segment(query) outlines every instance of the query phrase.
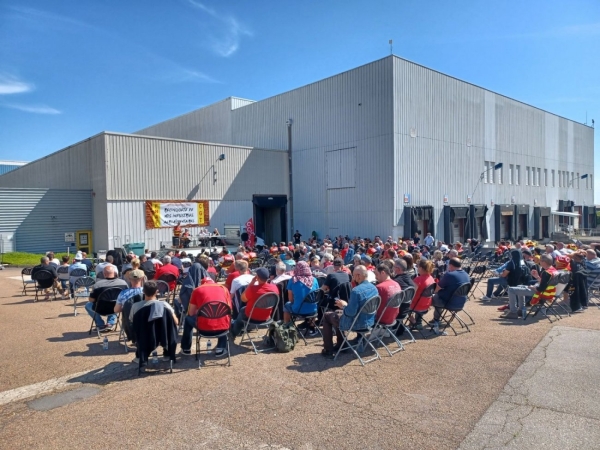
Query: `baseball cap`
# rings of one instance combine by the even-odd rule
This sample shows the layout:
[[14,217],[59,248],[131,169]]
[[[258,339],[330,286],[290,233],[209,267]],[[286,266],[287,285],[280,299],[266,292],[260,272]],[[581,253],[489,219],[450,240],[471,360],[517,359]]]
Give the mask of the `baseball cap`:
[[257,277],[261,279],[261,280],[265,280],[265,281],[269,279],[269,273],[268,269],[264,268],[265,267],[261,267],[257,269],[255,273]]
[[138,269],[136,269],[129,272],[129,277],[133,279],[143,279],[145,275],[143,271]]
[[372,258],[367,255],[362,255],[362,260],[365,261],[370,264],[371,262],[372,264]]

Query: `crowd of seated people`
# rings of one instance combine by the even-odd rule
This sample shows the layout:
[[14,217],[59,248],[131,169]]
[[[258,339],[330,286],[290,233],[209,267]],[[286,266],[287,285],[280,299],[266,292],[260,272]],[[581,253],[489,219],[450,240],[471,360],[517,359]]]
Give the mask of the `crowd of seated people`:
[[[101,333],[113,331],[120,312],[126,337],[135,344],[136,338],[132,326],[135,313],[148,303],[156,302],[156,279],[167,278],[170,292],[179,289],[179,295],[164,306],[176,323],[182,318],[181,355],[191,355],[193,329],[201,329],[204,335],[219,335],[228,329],[232,339],[240,335],[246,320],[266,320],[274,311],[257,309],[248,317],[260,295],[272,293],[287,301],[281,305],[282,320],[287,323],[297,316],[312,316],[298,327],[308,337],[319,335],[317,327],[322,326],[323,356],[332,357],[342,344],[343,336],[354,321],[356,329],[370,328],[379,320],[383,323],[406,323],[409,330],[423,330],[423,316],[430,310],[434,312],[427,325],[437,327],[446,308],[461,309],[468,298],[453,295],[458,287],[471,281],[468,273],[463,270],[461,257],[481,251],[481,243],[473,239],[464,244],[436,242],[429,232],[423,239],[418,235],[410,239],[344,237],[326,238],[320,242],[313,236],[307,241],[274,244],[261,248],[239,247],[234,254],[224,247],[220,252],[215,248],[202,249],[197,255],[181,250],[170,250],[161,257],[153,252],[137,256],[130,252],[118,266],[112,254],[94,267],[85,254],[78,252],[70,261],[68,257],[59,260],[50,252],[32,272],[46,270],[53,274],[55,288],[68,297],[77,277],[70,277],[72,270],[81,269],[88,275],[96,273],[96,280],[85,308]],[[569,271],[573,275],[564,295],[574,313],[588,309],[587,289],[600,274],[600,244],[576,245],[554,242],[541,247],[530,241],[500,241],[493,255],[502,264],[497,270],[497,276],[489,278],[484,301],[507,293],[508,303],[498,308],[506,318],[523,317],[527,305],[551,300],[556,293],[552,280],[556,271]],[[122,289],[116,300],[114,314],[95,315],[94,304],[103,291],[112,287]],[[222,302],[233,314],[215,321],[197,316],[198,311],[209,301]],[[386,310],[389,299],[410,289],[414,291],[411,302],[402,303],[397,310]],[[378,311],[357,318],[366,301],[377,295],[382,299]],[[319,289],[323,291],[321,303],[302,303],[308,295]],[[226,354],[226,340],[221,334],[213,355],[220,357]],[[55,270],[61,266],[68,267],[68,277],[59,279]],[[397,326],[396,336],[401,337],[406,327]]]

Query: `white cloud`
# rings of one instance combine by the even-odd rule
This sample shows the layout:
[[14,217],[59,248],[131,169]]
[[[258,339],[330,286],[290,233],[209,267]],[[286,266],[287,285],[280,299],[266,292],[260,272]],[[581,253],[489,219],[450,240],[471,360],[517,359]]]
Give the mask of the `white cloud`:
[[2,105],[5,107],[31,113],[40,114],[56,115],[62,113],[61,111],[51,107],[44,105],[33,105],[15,104],[9,103]]
[[234,54],[238,50],[242,36],[252,36],[252,32],[249,30],[234,17],[227,15],[223,15],[212,9],[200,2],[195,0],[186,0],[190,5],[200,10],[209,15],[218,21],[223,25],[222,32],[219,36],[213,35],[210,37],[211,41],[211,47],[214,52],[224,57],[228,57]]
[[25,82],[11,75],[7,74],[0,73],[0,95],[15,94],[29,92],[34,89],[34,85],[30,83]]

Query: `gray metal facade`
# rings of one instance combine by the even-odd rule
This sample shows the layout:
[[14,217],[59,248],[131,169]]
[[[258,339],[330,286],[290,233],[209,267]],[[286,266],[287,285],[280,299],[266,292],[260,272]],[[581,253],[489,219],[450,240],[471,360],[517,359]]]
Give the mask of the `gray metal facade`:
[[[112,133],[102,133],[93,137],[36,161],[0,177],[0,187],[27,187],[80,190],[84,189],[92,195],[94,250],[109,249],[127,242],[146,242],[148,246],[158,248],[160,243],[171,239],[172,231],[168,229],[145,230],[145,200],[209,200],[210,226],[222,228],[225,223],[243,225],[253,214],[252,198],[254,194],[273,195],[288,195],[287,153],[283,152],[245,147]],[[225,155],[225,160],[218,160],[221,154]]]
[[7,163],[0,161],[0,175],[2,175],[11,171],[17,169],[23,165],[24,164],[18,164]]
[[[191,123],[199,112],[212,117],[222,112],[220,104],[209,106],[180,118],[197,140],[209,140],[217,134],[227,143],[285,150],[287,146],[286,120],[293,119],[294,223],[305,233],[367,235],[381,234],[404,235],[404,195],[409,194],[409,205],[431,205],[435,208],[436,233],[441,239],[443,198],[447,196],[450,204],[464,205],[473,191],[486,162],[503,163],[502,183],[498,183],[499,172],[494,174],[494,183],[481,183],[471,201],[478,204],[526,204],[530,206],[530,229],[533,206],[548,206],[556,210],[558,200],[572,200],[577,205],[593,205],[593,129],[394,56],[380,60],[288,92],[232,110],[219,123],[211,122],[210,132]],[[146,133],[160,133],[179,138],[180,123],[175,119],[141,130]],[[526,167],[539,169],[542,178],[547,170],[548,186],[543,182],[525,185]],[[569,179],[587,173],[591,175],[587,180],[574,181],[574,187],[558,186],[558,171],[569,173]],[[508,183],[510,165],[520,167],[520,184]],[[339,160],[345,170],[331,165],[335,152],[345,149],[350,151]],[[353,188],[346,178],[332,185],[331,178],[345,176],[352,167],[355,172]],[[490,239],[495,239],[492,212],[487,215]],[[556,180],[552,187],[552,169]]]
[[18,189],[0,188],[0,232],[2,236],[4,252],[17,251],[40,253],[48,251],[66,251],[69,244],[65,242],[65,233],[88,230],[92,230],[92,203],[90,190],[25,189]]

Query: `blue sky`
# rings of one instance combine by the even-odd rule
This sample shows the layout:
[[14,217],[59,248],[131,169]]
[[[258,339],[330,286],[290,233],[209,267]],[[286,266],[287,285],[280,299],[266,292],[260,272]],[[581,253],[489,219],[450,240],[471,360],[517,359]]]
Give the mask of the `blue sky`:
[[581,122],[600,119],[600,0],[545,0],[489,2],[470,0],[323,1],[309,0],[289,2],[260,1],[136,0],[79,1],[0,0],[0,159],[33,160],[104,130],[130,132],[231,96],[260,100],[389,55],[388,39],[393,39],[395,54],[453,76]]

